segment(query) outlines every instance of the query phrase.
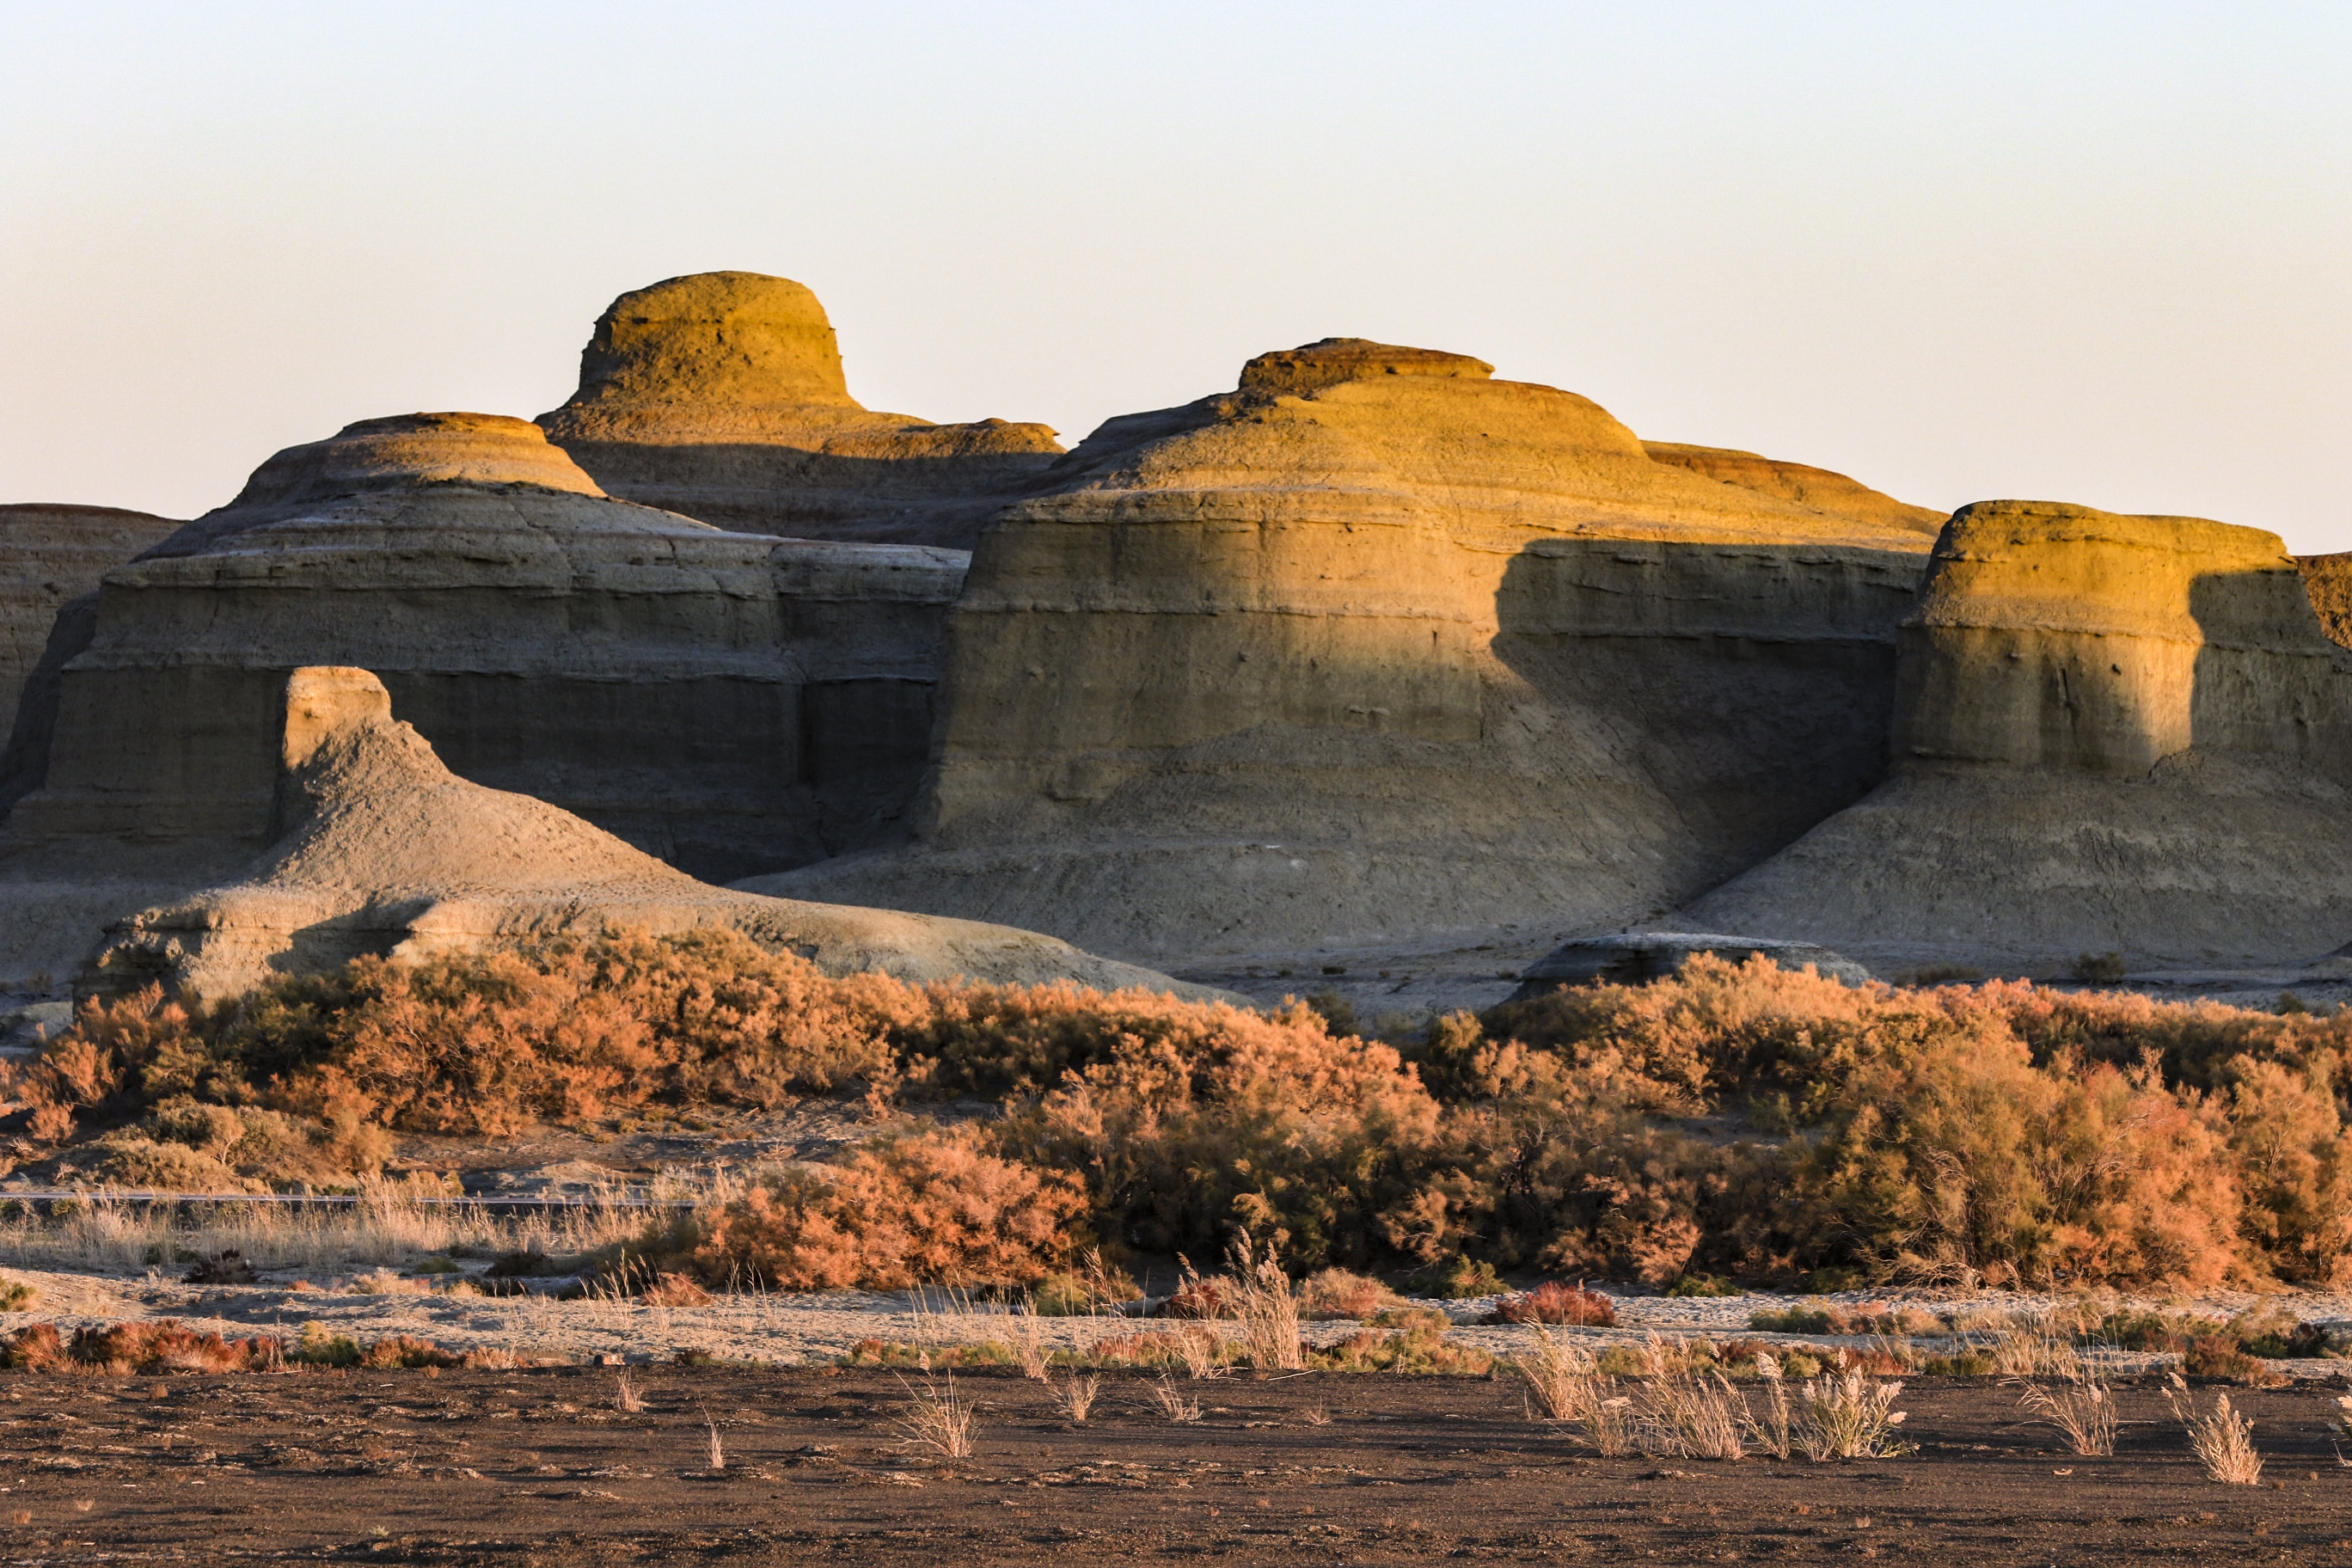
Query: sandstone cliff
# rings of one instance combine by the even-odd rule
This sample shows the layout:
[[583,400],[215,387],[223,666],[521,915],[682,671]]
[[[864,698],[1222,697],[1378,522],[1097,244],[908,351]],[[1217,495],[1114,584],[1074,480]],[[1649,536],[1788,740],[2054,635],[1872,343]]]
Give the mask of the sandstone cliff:
[[1192,992],[1152,973],[1099,960],[1049,938],[970,922],[760,898],[706,886],[544,802],[470,784],[449,773],[417,731],[394,718],[391,693],[365,669],[305,667],[284,680],[269,849],[234,880],[121,921],[77,990],[112,994],[155,981],[220,998],[273,973],[321,972],[362,953],[410,958],[558,935],[639,927],[657,932],[709,925],[731,925],[772,948],[791,947],[834,974],[877,969],[915,981],[964,977],[1023,984],[1064,979],[1108,989],[1134,984]]
[[542,796],[689,870],[729,877],[795,865],[859,843],[911,795],[927,745],[938,628],[965,565],[954,552],[770,540],[610,500],[528,421],[434,414],[366,422],[268,461],[234,503],[187,525],[106,583],[88,646],[66,670],[45,788],[16,808],[10,828],[19,841],[83,836],[209,841],[241,858],[259,847],[274,777],[278,695],[288,669],[303,663],[365,661],[464,777]]
[[1902,627],[1893,779],[1773,858],[1690,906],[1708,929],[1821,941],[1885,969],[1906,963],[1955,962],[2052,974],[2075,953],[2118,952],[2136,968],[2303,963],[2337,947],[2352,931],[2352,658],[2324,636],[2296,564],[2273,534],[2193,519],[2119,516],[2051,503],[1998,501],[1961,509],[1940,537],[1920,604]]
[[849,395],[833,329],[814,294],[797,282],[745,272],[719,272],[673,279],[619,297],[599,320],[583,357],[580,390],[539,422],[612,495],[740,531],[815,539],[920,544],[968,550],[991,512],[1028,488],[1062,450],[1046,426],[996,420],[950,426],[865,409]]
[[1493,380],[1486,363],[1464,356],[1339,339],[1251,361],[1235,393],[1109,422],[1051,470],[1051,491],[1004,510],[982,539],[950,625],[934,772],[916,848],[833,862],[751,886],[1009,921],[1161,962],[1393,947],[1518,926],[1531,958],[1562,935],[1656,912],[1766,856],[1882,777],[1897,624],[1910,605],[1930,541],[1870,491],[1798,500],[1653,460],[1635,436],[1590,400],[1547,387]]
[[[131,559],[180,526],[176,521],[131,510],[75,505],[26,504],[0,506],[0,737],[14,733],[20,704],[30,689],[34,732],[44,732],[55,705],[57,672],[86,640],[90,622],[89,605],[77,605],[60,626],[61,612],[95,590],[103,573]],[[0,763],[0,812],[38,781],[42,760],[13,757]]]
[[1940,531],[1948,514],[1905,503],[1866,487],[1843,474],[1801,464],[1768,458],[1750,452],[1645,440],[1643,448],[1654,461],[1682,468],[1710,479],[1829,511],[1879,521],[1933,536]]

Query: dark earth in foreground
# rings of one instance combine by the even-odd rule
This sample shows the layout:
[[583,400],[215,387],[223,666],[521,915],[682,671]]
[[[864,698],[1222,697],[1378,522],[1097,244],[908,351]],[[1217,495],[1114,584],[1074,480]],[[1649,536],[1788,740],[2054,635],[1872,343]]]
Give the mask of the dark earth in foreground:
[[[1911,1455],[1854,1463],[1601,1459],[1528,1416],[1513,1381],[1314,1374],[1180,1384],[1204,1407],[1196,1425],[1166,1420],[1144,1376],[1107,1374],[1088,1424],[1071,1426],[1043,1385],[1008,1373],[958,1378],[981,1412],[975,1458],[928,1462],[899,1440],[909,1389],[890,1373],[663,1368],[632,1373],[644,1410],[616,1408],[617,1373],[572,1366],[503,1372],[309,1372],[273,1376],[0,1377],[9,1454],[0,1464],[0,1558],[11,1563],[213,1561],[276,1556],[425,1563],[982,1563],[1213,1560],[1238,1563],[1402,1563],[1449,1559],[1681,1563],[1807,1561],[1830,1552],[1952,1564],[2179,1562],[2342,1563],[2352,1559],[2352,1479],[2330,1438],[2334,1390],[2233,1391],[2268,1461],[2260,1489],[2208,1483],[2155,1385],[2126,1388],[2116,1457],[2077,1458],[2021,1413],[2013,1387],[1916,1379],[1903,1393]],[[724,1446],[726,1468],[709,1467],[711,1426]]]

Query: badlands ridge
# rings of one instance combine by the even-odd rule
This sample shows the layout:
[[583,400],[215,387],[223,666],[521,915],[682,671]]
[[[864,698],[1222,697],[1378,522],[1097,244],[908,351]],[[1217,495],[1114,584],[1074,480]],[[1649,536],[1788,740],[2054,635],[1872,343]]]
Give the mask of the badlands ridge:
[[187,524],[70,505],[0,508],[11,732],[0,776],[0,978],[25,1003],[155,979],[219,995],[272,972],[601,926],[728,923],[839,971],[1235,988],[1262,997],[1328,985],[1395,1008],[1495,998],[1559,943],[1619,931],[1700,931],[1830,948],[1884,974],[1943,965],[2061,975],[2077,954],[2113,952],[2134,972],[2333,973],[2352,933],[2352,571],[2247,527],[2004,500],[1937,514],[1801,463],[1642,438],[1582,395],[1496,378],[1471,356],[1337,338],[1251,359],[1230,391],[1109,421],[1068,452],[1038,424],[937,425],[859,405],[816,297],[785,279],[720,272],[626,293],[596,321],[574,397],[538,421],[455,412],[371,419],[275,455],[231,502]]

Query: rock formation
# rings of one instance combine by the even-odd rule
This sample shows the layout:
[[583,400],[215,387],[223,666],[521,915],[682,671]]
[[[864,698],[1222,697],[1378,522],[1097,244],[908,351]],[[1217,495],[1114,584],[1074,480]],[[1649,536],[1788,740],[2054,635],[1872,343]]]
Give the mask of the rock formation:
[[1390,952],[1510,930],[1523,962],[1570,932],[1652,915],[1753,863],[1869,789],[1883,774],[1897,624],[1910,605],[1929,542],[1898,504],[1856,488],[1801,501],[1652,459],[1635,436],[1590,400],[1547,387],[1493,380],[1486,363],[1460,355],[1337,339],[1250,361],[1236,392],[1108,423],[1052,470],[1050,490],[998,514],[950,621],[934,772],[914,848],[832,861],[750,886],[1031,924],[1125,955],[1212,969],[1232,956]]
[[2352,647],[2352,552],[2294,558],[2304,580],[2308,597],[2324,634],[2340,646]]
[[[35,731],[44,731],[55,702],[57,672],[87,641],[93,606],[78,602],[94,591],[102,574],[143,551],[181,525],[176,521],[135,511],[78,505],[26,504],[0,506],[0,736],[13,732],[21,700],[31,682]],[[0,812],[38,780],[39,763],[28,757],[19,767],[0,763]],[[11,781],[29,773],[29,782],[11,790]]]
[[1947,513],[1905,503],[1871,489],[1843,474],[1801,464],[1768,458],[1747,451],[1644,440],[1643,448],[1654,461],[1678,467],[1717,480],[1824,510],[1881,522],[1935,536],[1947,520]]
[[600,318],[583,356],[580,387],[570,401],[540,419],[551,437],[613,495],[735,530],[802,538],[970,548],[987,517],[1039,477],[1063,449],[1045,426],[992,420],[950,426],[864,409],[848,393],[833,330],[816,297],[802,284],[749,272],[718,272],[674,279],[620,296]]
[[214,997],[232,994],[275,973],[319,973],[363,953],[414,957],[559,935],[636,927],[660,932],[712,925],[734,926],[771,948],[791,947],[834,974],[877,969],[915,981],[969,977],[1022,984],[1065,978],[1100,987],[1142,985],[1188,990],[1149,972],[1097,959],[1052,939],[971,922],[765,899],[709,887],[544,802],[470,784],[448,773],[416,730],[394,719],[392,694],[366,669],[304,667],[284,680],[271,847],[236,880],[123,921],[91,968],[85,992],[119,993],[157,980]]
[[1874,963],[1955,962],[2053,973],[2074,953],[2118,952],[2135,967],[2214,967],[2303,962],[2336,948],[2352,930],[2352,656],[2324,637],[2296,563],[2270,533],[2193,519],[2120,516],[2051,503],[1997,501],[1963,508],[1940,537],[1919,605],[1903,625],[1891,780],[1780,854],[1690,906],[1706,929],[1821,941]]
[[12,825],[20,837],[90,834],[218,839],[241,858],[258,848],[274,775],[277,695],[290,667],[329,659],[378,669],[407,711],[465,777],[545,797],[690,870],[730,877],[794,865],[850,845],[911,793],[927,743],[937,629],[965,563],[950,552],[765,540],[608,499],[529,422],[477,415],[429,415],[366,422],[269,459],[233,504],[190,523],[111,578],[100,596],[93,638],[68,671],[46,789],[19,807]]

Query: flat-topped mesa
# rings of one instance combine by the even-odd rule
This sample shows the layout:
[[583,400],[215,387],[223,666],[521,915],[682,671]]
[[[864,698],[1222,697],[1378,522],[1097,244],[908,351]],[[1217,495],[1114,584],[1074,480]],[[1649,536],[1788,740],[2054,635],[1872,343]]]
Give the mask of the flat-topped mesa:
[[[166,879],[216,875],[255,853],[273,821],[282,689],[289,668],[321,664],[372,669],[451,764],[472,781],[538,795],[687,869],[724,879],[789,867],[891,834],[911,798],[928,748],[940,627],[967,562],[953,551],[768,539],[609,498],[530,422],[470,414],[428,414],[365,422],[271,458],[238,497],[107,576],[84,645],[64,669],[38,787],[11,814],[4,859],[19,872],[30,858],[70,880],[83,865]],[[0,929],[0,966],[16,950]]]
[[774,887],[1012,921],[1164,959],[1392,942],[1524,921],[1551,931],[1640,917],[1765,855],[1882,777],[1896,624],[1909,605],[1930,541],[1914,530],[1728,485],[1651,459],[1633,433],[1586,397],[1492,377],[1483,360],[1340,338],[1251,360],[1235,391],[1108,422],[1054,469],[1055,489],[997,515],[950,623],[941,721],[919,849],[793,873]]
[[1717,480],[1841,515],[1864,518],[1933,535],[1940,533],[1948,514],[1906,503],[1864,486],[1842,473],[1738,450],[1644,440],[1642,445],[1652,460],[1688,470]]
[[[182,525],[177,521],[136,511],[93,506],[33,503],[0,506],[0,738],[13,734],[21,705],[30,703],[32,730],[44,736],[54,715],[59,670],[85,642],[95,602],[89,599],[104,573],[128,561]],[[12,756],[0,765],[0,812],[37,783],[47,759]]]
[[78,994],[121,994],[152,982],[219,999],[274,974],[320,973],[363,953],[405,959],[564,935],[593,938],[613,929],[665,932],[731,926],[772,950],[790,947],[834,974],[877,969],[912,980],[979,979],[1024,984],[1061,979],[1105,988],[1136,984],[1183,991],[1161,976],[1099,960],[1047,937],[969,922],[778,900],[707,886],[546,802],[472,784],[451,773],[415,729],[394,718],[392,692],[365,668],[294,668],[283,682],[277,816],[267,849],[232,878],[166,907],[147,909],[120,921],[75,985]]
[[752,273],[719,272],[677,278],[620,296],[599,319],[583,358],[580,389],[539,423],[613,495],[735,530],[810,538],[969,548],[987,517],[1012,498],[1028,492],[1063,450],[1047,426],[993,419],[950,426],[865,409],[849,395],[833,328],[814,292],[795,281]]
[[2352,927],[2352,655],[2325,637],[2298,563],[2266,531],[2189,518],[2123,516],[2054,503],[1992,500],[1960,509],[1939,539],[1917,608],[1901,628],[1892,778],[1775,857],[1688,906],[1708,929],[1819,941],[1887,969],[1942,962],[2057,976],[2076,953],[2116,952],[2132,969],[2295,965],[2338,947]]

